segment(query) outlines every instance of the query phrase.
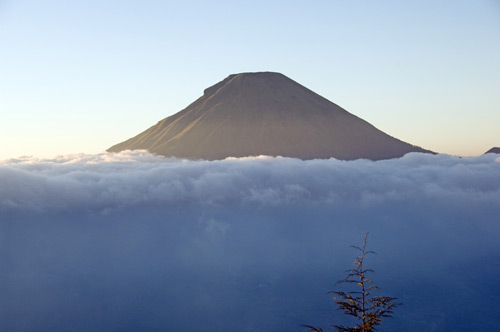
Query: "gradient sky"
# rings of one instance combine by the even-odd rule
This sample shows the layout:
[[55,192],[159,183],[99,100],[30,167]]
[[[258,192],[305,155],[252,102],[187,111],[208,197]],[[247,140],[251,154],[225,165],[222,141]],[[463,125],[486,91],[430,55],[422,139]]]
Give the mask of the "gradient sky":
[[281,72],[391,135],[411,143],[442,153],[468,156],[481,154],[493,146],[500,146],[500,1],[491,0],[447,1],[224,1],[45,1],[0,1],[0,159],[28,155],[43,157],[72,153],[97,153],[144,130],[158,121],[181,110],[201,95],[204,89],[233,73],[256,71],[272,71]]

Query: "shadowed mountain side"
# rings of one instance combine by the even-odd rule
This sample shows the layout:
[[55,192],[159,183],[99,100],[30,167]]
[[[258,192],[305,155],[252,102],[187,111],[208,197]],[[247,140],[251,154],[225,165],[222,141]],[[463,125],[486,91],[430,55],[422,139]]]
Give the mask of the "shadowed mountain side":
[[144,149],[165,156],[173,156],[182,158],[215,160],[224,158],[263,155],[292,157],[301,159],[330,158],[349,160],[363,158],[375,160],[400,157],[409,152],[431,152],[394,138],[377,129],[367,122],[351,114],[335,104],[279,73],[264,72],[232,75],[204,91],[204,95],[183,110],[160,121],[155,125],[136,136],[112,147],[108,151],[117,152],[125,150]]
[[500,147],[494,147],[492,148],[486,152],[484,153],[486,154],[491,153],[500,154]]

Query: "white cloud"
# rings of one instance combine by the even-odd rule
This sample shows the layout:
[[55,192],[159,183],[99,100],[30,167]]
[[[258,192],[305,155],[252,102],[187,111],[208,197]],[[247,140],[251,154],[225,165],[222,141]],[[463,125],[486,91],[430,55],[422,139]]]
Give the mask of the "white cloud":
[[500,164],[492,154],[475,158],[461,158],[443,155],[410,154],[400,159],[374,162],[365,160],[352,161],[326,160],[301,161],[296,159],[263,157],[231,158],[220,161],[189,161],[156,157],[143,151],[109,154],[61,156],[45,160],[30,158],[5,160],[0,167],[0,203],[3,210],[41,211],[82,209],[99,210],[146,204],[197,204],[223,206],[227,204],[274,206],[284,206],[292,204],[360,204],[364,206],[387,204],[416,200],[437,200],[445,202],[498,201],[500,194]]
[[156,157],[141,150],[116,154],[76,155],[44,159],[27,157],[0,161],[0,325],[10,331],[134,331],[141,330],[214,331],[300,331],[300,323],[326,327],[344,318],[332,311],[331,298],[326,293],[351,265],[355,252],[349,249],[350,244],[358,245],[365,232],[370,231],[369,246],[380,254],[366,262],[378,272],[373,278],[389,295],[398,297],[405,305],[395,311],[394,319],[384,321],[383,328],[413,332],[425,330],[493,330],[500,322],[497,317],[500,288],[494,276],[500,274],[500,161],[492,154],[474,158],[461,158],[444,155],[409,154],[400,159],[381,161],[302,160],[266,157],[230,158],[220,161],[191,161]]

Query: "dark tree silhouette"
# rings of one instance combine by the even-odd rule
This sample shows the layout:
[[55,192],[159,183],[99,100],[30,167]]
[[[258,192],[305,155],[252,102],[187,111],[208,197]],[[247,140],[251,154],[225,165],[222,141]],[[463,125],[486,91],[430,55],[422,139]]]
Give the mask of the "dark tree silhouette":
[[[354,284],[357,286],[356,290],[346,292],[342,291],[333,291],[328,293],[335,294],[334,300],[338,309],[343,311],[345,315],[356,317],[358,323],[353,327],[348,327],[341,325],[333,325],[332,327],[336,329],[340,332],[365,332],[376,331],[376,326],[381,323],[383,317],[391,317],[392,309],[402,304],[395,302],[396,298],[385,296],[373,296],[372,291],[379,289],[367,275],[375,272],[371,269],[364,268],[364,261],[366,256],[375,252],[366,250],[368,233],[364,237],[363,247],[351,246],[360,251],[360,255],[356,257],[353,264],[354,268],[346,271],[348,274],[345,279],[338,281],[337,284]],[[323,329],[314,327],[309,325],[303,325],[311,331],[324,332]]]

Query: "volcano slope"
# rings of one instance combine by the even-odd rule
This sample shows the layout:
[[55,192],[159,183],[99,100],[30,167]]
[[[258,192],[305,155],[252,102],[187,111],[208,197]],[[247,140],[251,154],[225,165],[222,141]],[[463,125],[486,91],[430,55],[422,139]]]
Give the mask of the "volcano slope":
[[239,157],[263,155],[291,157],[305,160],[334,158],[343,160],[366,159],[375,160],[397,158],[409,152],[431,152],[392,137],[319,95],[281,74],[269,72],[232,74],[222,81],[206,89],[204,95],[183,110],[160,121],[155,125],[136,136],[109,148],[108,152],[117,152],[125,150],[145,149],[162,156],[192,159],[218,160],[230,157]]

